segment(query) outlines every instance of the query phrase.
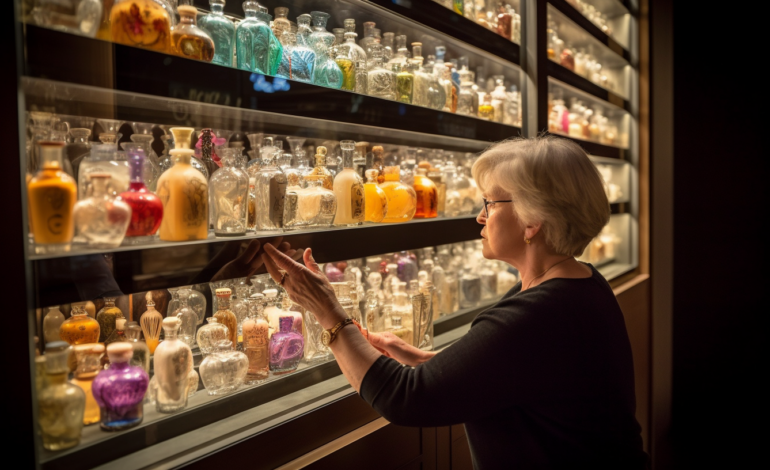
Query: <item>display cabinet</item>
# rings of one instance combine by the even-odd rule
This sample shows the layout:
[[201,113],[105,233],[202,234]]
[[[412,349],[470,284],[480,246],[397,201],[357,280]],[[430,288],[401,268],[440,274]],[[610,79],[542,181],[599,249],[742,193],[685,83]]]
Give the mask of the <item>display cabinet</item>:
[[[374,331],[393,331],[419,347],[441,349],[462,337],[475,317],[518,281],[515,268],[483,260],[479,250],[481,194],[469,173],[474,159],[494,141],[546,131],[575,140],[590,154],[604,180],[612,211],[611,221],[582,256],[611,280],[638,267],[638,100],[634,14],[615,0],[580,2],[471,2],[315,0],[244,2],[140,0],[81,0],[65,13],[52,2],[19,0],[12,18],[18,64],[18,158],[12,159],[22,209],[11,223],[21,235],[12,244],[23,256],[17,267],[25,272],[10,287],[24,292],[25,318],[16,320],[19,350],[28,351],[20,402],[34,447],[25,458],[39,468],[143,467],[162,461],[173,467],[209,462],[224,451],[241,463],[250,445],[268,446],[270,453],[252,465],[267,469],[283,465],[378,418],[357,398],[329,353],[321,347],[312,315],[299,309],[264,272],[257,258],[262,243],[281,243],[285,251],[310,247],[350,315]],[[109,404],[93,401],[92,381],[109,361],[117,368],[128,354],[115,344],[126,343],[148,376],[138,407],[144,413],[113,433],[114,422],[98,424]],[[130,193],[159,194],[165,218],[202,227],[201,233],[172,236],[168,225],[134,227],[120,208],[127,203],[147,226],[154,218]],[[88,424],[64,422],[61,403],[46,398],[51,384],[91,394],[84,404]],[[175,218],[170,187],[183,181],[188,206],[206,207],[204,213]],[[566,48],[581,51],[593,75],[561,59]],[[381,192],[389,206],[378,218],[369,202]],[[218,36],[212,18],[233,29],[230,44]],[[360,215],[339,221],[342,210],[355,212],[355,191],[361,192]],[[41,230],[73,232],[69,239],[40,237]],[[336,181],[349,172],[352,183],[341,193]],[[135,14],[138,10],[156,16],[152,27]],[[251,22],[263,24],[260,35],[244,32]],[[242,44],[258,40],[248,61]],[[280,358],[256,362],[274,347]],[[171,178],[181,161],[189,173]],[[55,179],[47,193],[33,188]],[[63,428],[69,438],[51,444]],[[558,57],[548,46],[563,41]],[[353,41],[367,54],[355,57]]]

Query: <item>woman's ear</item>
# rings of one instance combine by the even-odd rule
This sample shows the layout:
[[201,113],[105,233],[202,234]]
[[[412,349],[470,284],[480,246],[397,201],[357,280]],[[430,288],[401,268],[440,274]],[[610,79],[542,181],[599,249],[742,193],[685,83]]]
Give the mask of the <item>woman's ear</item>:
[[532,240],[540,231],[542,227],[542,222],[539,222],[537,223],[530,224],[526,226],[524,232],[525,238]]

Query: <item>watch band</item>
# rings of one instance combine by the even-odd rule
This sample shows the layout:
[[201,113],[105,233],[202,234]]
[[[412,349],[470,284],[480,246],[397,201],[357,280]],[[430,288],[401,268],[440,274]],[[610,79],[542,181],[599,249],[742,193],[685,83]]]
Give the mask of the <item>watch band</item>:
[[322,340],[325,346],[330,346],[332,342],[336,339],[339,331],[346,326],[354,322],[352,319],[348,318],[337,324],[329,330],[324,330],[322,336]]

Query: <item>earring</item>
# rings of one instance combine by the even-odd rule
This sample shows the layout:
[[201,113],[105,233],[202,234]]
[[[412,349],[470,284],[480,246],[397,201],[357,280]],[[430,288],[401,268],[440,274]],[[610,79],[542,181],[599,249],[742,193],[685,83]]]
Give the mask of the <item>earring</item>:
[[531,239],[525,237],[524,240],[526,244],[530,244],[531,243]]

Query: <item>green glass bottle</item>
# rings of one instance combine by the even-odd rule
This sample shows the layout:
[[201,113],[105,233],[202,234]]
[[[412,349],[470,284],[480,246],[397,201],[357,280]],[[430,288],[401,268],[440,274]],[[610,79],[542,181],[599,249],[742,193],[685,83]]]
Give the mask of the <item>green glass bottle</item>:
[[203,29],[210,35],[214,42],[215,48],[214,56],[212,60],[213,63],[226,66],[232,66],[233,58],[233,42],[235,38],[235,26],[233,22],[223,15],[223,11],[225,4],[225,0],[209,0],[211,10],[210,14],[202,17],[198,22],[198,26]]
[[257,13],[259,4],[253,0],[246,0],[242,5],[245,17],[238,25],[235,30],[236,42],[236,66],[240,69],[250,71],[255,71],[255,50],[254,46],[256,33],[259,23],[257,19]]
[[258,9],[257,18],[260,23],[258,27],[254,43],[255,51],[255,71],[273,76],[277,74],[277,71],[280,64],[283,52],[283,47],[279,39],[275,36],[274,32],[269,25],[273,17],[268,14],[267,8],[260,5]]

